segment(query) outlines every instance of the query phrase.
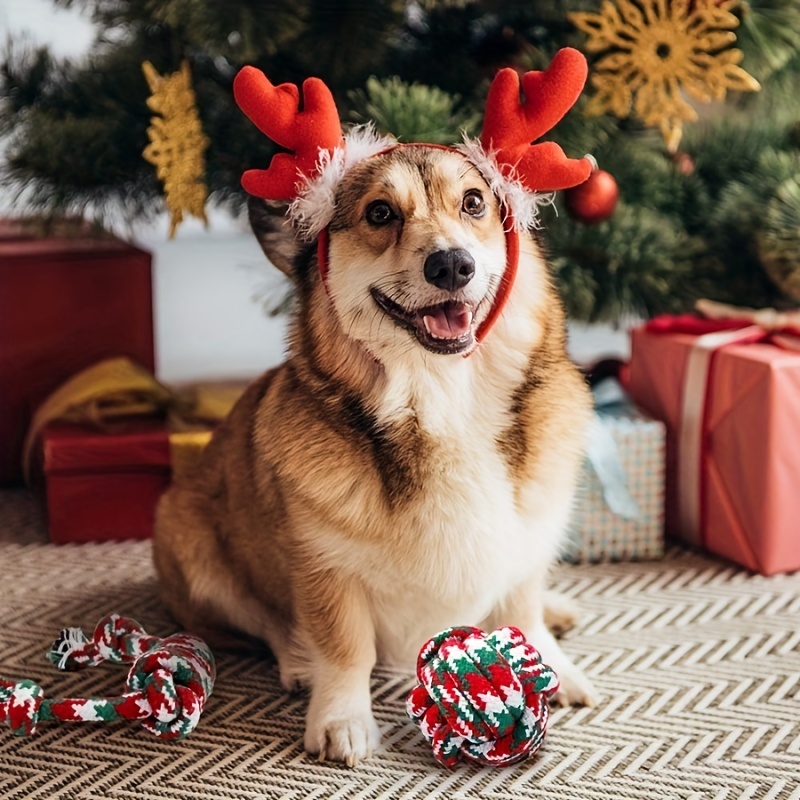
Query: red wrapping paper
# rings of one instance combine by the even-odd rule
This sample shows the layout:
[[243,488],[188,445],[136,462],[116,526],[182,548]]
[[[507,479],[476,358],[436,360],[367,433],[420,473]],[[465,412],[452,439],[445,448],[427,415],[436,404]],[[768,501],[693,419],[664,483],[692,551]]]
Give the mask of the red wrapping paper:
[[678,448],[682,415],[684,382],[691,349],[697,338],[695,334],[655,330],[656,326],[641,326],[632,331],[632,352],[627,381],[632,399],[667,425],[667,489],[666,522],[668,532],[693,542],[764,575],[800,569],[800,353],[763,342],[726,345],[712,355],[706,393],[699,472],[699,531],[681,530],[678,470],[682,468]]
[[43,464],[49,532],[53,542],[60,543],[149,538],[152,534],[156,504],[171,481],[171,459],[168,427],[164,420],[140,419],[113,424],[102,430],[72,423],[58,422],[48,424],[43,433]]
[[46,238],[21,222],[0,221],[0,483],[14,483],[22,480],[21,457],[23,441],[34,410],[54,389],[79,370],[105,358],[125,355],[150,370],[154,368],[153,320],[151,289],[151,255],[109,235],[99,235],[82,229],[54,232]]

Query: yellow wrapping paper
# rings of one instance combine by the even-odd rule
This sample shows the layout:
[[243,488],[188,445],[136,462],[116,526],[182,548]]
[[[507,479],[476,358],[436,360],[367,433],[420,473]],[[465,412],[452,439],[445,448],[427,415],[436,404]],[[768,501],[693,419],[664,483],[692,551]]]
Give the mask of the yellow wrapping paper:
[[175,390],[158,381],[150,372],[127,358],[121,357],[102,361],[76,374],[50,395],[35,413],[25,439],[23,454],[23,469],[26,481],[30,482],[33,455],[42,432],[48,424],[56,420],[101,425],[123,417],[164,415],[169,421],[169,438],[173,475],[177,477],[184,474],[195,463],[214,433],[209,427],[225,418],[245,388],[245,384],[197,384],[181,390]]

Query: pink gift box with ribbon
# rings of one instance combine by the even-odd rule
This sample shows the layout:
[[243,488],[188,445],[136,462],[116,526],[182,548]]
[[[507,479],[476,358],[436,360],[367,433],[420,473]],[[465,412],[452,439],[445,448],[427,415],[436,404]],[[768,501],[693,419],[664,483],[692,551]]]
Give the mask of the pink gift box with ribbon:
[[667,427],[667,499],[665,513],[667,532],[765,575],[800,570],[800,329],[786,324],[794,315],[777,316],[742,309],[739,318],[714,320],[688,316],[657,318],[631,331],[631,359],[625,384],[633,399]]

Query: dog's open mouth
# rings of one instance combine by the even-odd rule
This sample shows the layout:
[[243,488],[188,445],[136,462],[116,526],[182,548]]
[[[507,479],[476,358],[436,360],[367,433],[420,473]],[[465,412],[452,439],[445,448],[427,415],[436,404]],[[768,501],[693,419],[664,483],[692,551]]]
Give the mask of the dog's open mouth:
[[423,346],[432,352],[444,354],[456,354],[468,351],[474,345],[474,307],[466,302],[450,300],[443,303],[414,310],[406,310],[374,287],[371,292],[376,304],[399,325],[412,332]]

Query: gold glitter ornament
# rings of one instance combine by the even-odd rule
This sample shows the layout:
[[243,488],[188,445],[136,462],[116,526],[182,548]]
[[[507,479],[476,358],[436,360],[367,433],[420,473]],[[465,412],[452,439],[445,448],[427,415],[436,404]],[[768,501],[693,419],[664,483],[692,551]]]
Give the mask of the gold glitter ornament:
[[185,211],[200,219],[207,225],[205,210],[207,190],[202,178],[205,172],[205,152],[210,142],[203,133],[197,109],[188,62],[184,61],[179,71],[168,75],[160,76],[150,62],[143,62],[142,67],[151,92],[146,104],[155,114],[147,131],[150,143],[143,152],[143,157],[156,167],[156,174],[163,184],[166,204],[171,216],[169,239],[173,238],[178,226],[183,220]]
[[730,47],[737,40],[733,30],[740,22],[729,10],[730,1],[717,6],[717,0],[604,0],[600,12],[572,12],[567,17],[588,36],[585,49],[591,53],[606,53],[594,64],[590,82],[595,90],[584,111],[590,116],[610,112],[620,118],[635,116],[646,125],[659,128],[669,151],[675,153],[680,142],[684,122],[697,120],[698,114],[687,98],[703,103],[724,99],[727,90],[757,91],[760,87],[757,81],[739,66],[743,56],[741,50]]

